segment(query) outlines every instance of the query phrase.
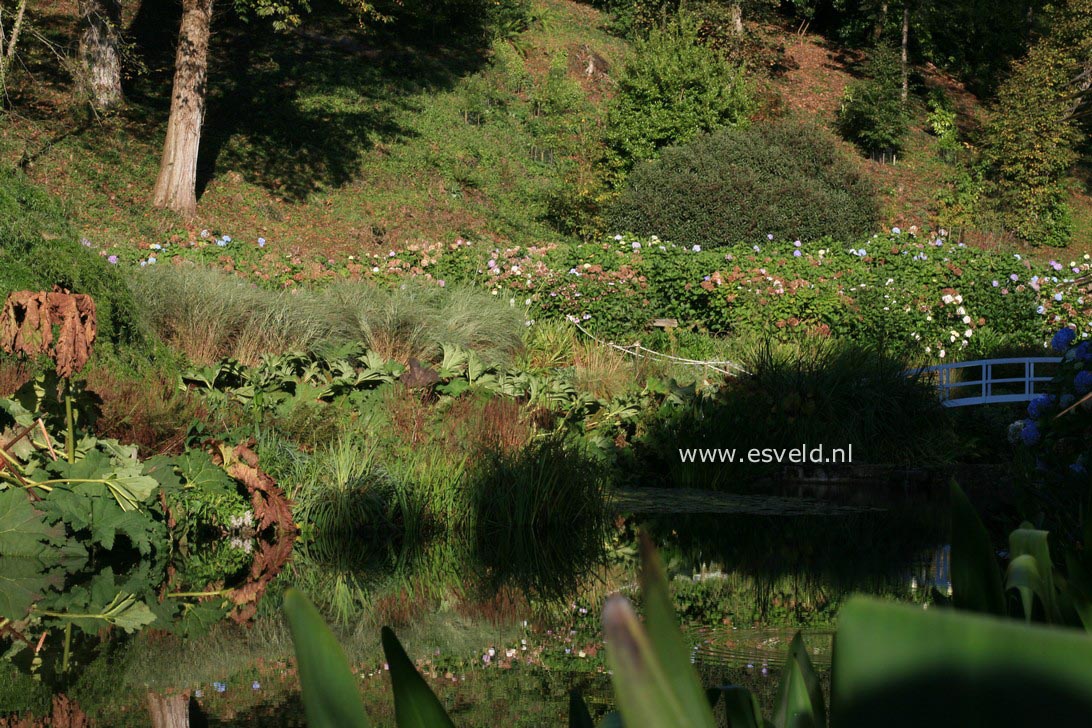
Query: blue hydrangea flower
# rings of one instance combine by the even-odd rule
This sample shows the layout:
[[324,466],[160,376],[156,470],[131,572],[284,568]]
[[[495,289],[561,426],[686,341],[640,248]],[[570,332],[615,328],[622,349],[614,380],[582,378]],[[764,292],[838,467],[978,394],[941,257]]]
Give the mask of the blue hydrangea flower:
[[1076,375],[1074,381],[1074,388],[1078,395],[1084,395],[1091,391],[1092,391],[1092,372],[1085,370],[1083,370]]
[[1054,395],[1045,394],[1037,397],[1030,402],[1027,410],[1030,417],[1035,420],[1039,419],[1051,409],[1055,406],[1056,400]]
[[1064,327],[1057,332],[1053,337],[1051,341],[1051,346],[1054,351],[1058,353],[1063,353],[1076,338],[1076,333],[1071,327]]
[[1038,443],[1041,439],[1041,435],[1037,423],[1033,422],[1027,422],[1022,429],[1020,436],[1023,443],[1028,446],[1032,446]]
[[793,256],[796,257],[801,257],[802,253],[799,249],[793,251]]
[[1092,341],[1088,340],[1082,340],[1073,350],[1073,356],[1077,359],[1084,362],[1092,361]]

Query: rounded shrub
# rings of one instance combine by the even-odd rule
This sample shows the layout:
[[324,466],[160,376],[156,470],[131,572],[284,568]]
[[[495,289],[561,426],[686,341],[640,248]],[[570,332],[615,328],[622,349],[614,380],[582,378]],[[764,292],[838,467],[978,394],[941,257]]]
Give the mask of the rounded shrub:
[[80,242],[57,200],[31,183],[22,174],[0,169],[0,298],[15,290],[50,290],[55,286],[92,296],[96,303],[100,340],[131,343],[142,338],[135,301],[120,271],[105,259]]
[[609,213],[611,227],[643,235],[656,235],[679,244],[712,246],[766,239],[769,235],[778,240],[811,240],[828,236],[851,241],[875,230],[879,214],[875,191],[836,147],[833,139],[824,130],[788,120],[740,129],[723,129],[701,137],[688,145],[666,149],[659,160],[637,167]]

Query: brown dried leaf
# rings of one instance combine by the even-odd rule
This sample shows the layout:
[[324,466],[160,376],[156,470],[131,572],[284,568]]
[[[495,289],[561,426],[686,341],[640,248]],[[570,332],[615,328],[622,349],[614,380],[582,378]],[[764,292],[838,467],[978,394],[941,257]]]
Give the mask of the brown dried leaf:
[[[10,354],[22,355],[32,358],[46,353],[54,360],[58,375],[68,377],[81,369],[88,361],[97,332],[96,310],[93,300],[90,296],[56,290],[52,292],[17,291],[8,295],[3,310],[0,314],[0,348]],[[54,326],[59,336],[54,340]]]

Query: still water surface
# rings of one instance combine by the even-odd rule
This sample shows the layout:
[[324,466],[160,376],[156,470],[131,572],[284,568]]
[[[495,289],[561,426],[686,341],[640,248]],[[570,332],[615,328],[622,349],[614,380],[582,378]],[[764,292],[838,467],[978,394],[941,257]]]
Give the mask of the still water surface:
[[[155,621],[131,633],[93,620],[74,621],[67,670],[63,669],[63,630],[52,629],[37,650],[8,651],[0,667],[0,725],[36,725],[21,718],[86,714],[93,725],[296,726],[304,724],[290,640],[279,612],[280,596],[289,585],[303,589],[330,619],[357,673],[372,722],[383,726],[393,723],[393,705],[378,638],[380,625],[392,625],[458,725],[564,725],[570,689],[580,689],[594,714],[602,715],[613,707],[599,620],[599,605],[613,592],[637,596],[636,534],[647,531],[661,552],[693,661],[706,685],[745,684],[769,706],[788,641],[800,629],[816,666],[828,669],[838,607],[852,593],[865,592],[917,603],[927,603],[931,589],[949,590],[946,503],[898,496],[879,490],[871,497],[809,499],[783,495],[738,495],[648,490],[618,497],[619,516],[597,553],[568,554],[565,544],[544,544],[524,563],[494,563],[483,550],[447,537],[414,544],[300,543],[265,590],[254,617],[241,626],[202,607],[218,597],[191,597],[184,624],[171,632]],[[7,564],[7,591],[60,578],[60,589],[133,589],[129,584],[154,582],[155,564],[90,564],[74,575],[9,576],[22,568]],[[206,544],[193,555],[212,578],[227,560],[243,571],[261,545]],[[0,654],[13,642],[0,632]]]

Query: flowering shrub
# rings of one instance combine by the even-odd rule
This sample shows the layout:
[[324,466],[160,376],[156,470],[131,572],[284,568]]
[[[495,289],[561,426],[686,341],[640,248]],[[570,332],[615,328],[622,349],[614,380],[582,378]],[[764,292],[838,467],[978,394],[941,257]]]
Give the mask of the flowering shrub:
[[954,242],[944,235],[921,236],[896,230],[853,246],[827,239],[812,243],[772,240],[714,250],[622,236],[604,242],[505,249],[466,245],[439,259],[434,268],[450,278],[463,278],[489,286],[495,293],[530,303],[538,317],[566,317],[606,337],[637,336],[655,317],[670,317],[713,333],[775,333],[780,339],[817,334],[873,343],[881,339],[930,358],[943,359],[980,353],[996,343],[1045,346],[1059,324],[1072,324],[1092,336],[1092,299],[1081,291],[1074,278],[1092,269],[1092,256],[1063,263],[1036,264],[1018,255],[983,251]]
[[312,257],[270,249],[263,240],[242,242],[219,234],[142,251],[140,259],[121,249],[122,263],[165,264],[178,257],[211,263],[271,287],[287,287],[343,279],[365,279],[388,283],[412,277],[442,286],[455,283],[479,285],[516,307],[527,307],[529,320],[568,318],[598,335],[620,341],[646,335],[653,318],[676,318],[684,327],[715,334],[772,334],[781,340],[810,335],[831,336],[872,344],[880,342],[928,359],[942,360],[986,354],[999,345],[1047,347],[1058,326],[1073,325],[1075,337],[1092,336],[1092,295],[1082,291],[1075,279],[1092,272],[1092,254],[1066,261],[1037,262],[1017,254],[981,250],[953,241],[942,231],[935,235],[897,229],[852,245],[827,238],[808,243],[765,236],[761,240],[714,249],[622,235],[595,242],[508,246],[485,241],[418,242],[365,256]]
[[1051,345],[1054,351],[1062,356],[1062,362],[1051,384],[1052,392],[1041,395],[1029,403],[1027,411],[1028,418],[1014,422],[1010,430],[1010,440],[1026,447],[1033,458],[1035,471],[1041,476],[1035,479],[1059,480],[1088,483],[1088,469],[1092,462],[1092,386],[1092,339],[1077,340],[1077,332],[1069,326],[1061,328],[1052,338]]

